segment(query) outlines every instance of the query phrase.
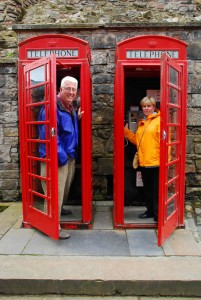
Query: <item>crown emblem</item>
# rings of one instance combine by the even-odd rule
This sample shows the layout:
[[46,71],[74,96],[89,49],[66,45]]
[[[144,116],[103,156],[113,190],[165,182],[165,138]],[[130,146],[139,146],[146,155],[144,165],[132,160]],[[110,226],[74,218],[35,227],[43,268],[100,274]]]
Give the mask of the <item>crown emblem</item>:
[[52,41],[48,41],[49,46],[52,47],[56,46],[57,45],[57,41],[53,40]]
[[149,48],[150,47],[152,48],[156,47],[157,43],[158,45],[157,41],[153,40],[152,40],[148,41]]

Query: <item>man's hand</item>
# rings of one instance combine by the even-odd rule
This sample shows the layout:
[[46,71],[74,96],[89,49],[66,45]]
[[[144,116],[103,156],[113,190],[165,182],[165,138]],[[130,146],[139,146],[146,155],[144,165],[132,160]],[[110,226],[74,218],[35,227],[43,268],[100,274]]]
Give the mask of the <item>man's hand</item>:
[[80,110],[82,109],[80,107],[78,110],[78,119],[80,120],[82,117],[84,113],[85,112]]

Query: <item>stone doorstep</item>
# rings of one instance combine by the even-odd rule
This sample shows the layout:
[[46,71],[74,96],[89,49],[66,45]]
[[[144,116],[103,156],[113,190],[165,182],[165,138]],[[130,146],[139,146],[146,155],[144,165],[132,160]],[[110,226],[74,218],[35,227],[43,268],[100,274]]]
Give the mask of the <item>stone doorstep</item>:
[[0,256],[1,273],[0,278],[0,289],[2,294],[17,295],[39,295],[46,294],[69,295],[119,295],[170,296],[201,297],[201,257],[176,257],[160,258],[156,257],[147,258],[137,257],[129,258],[125,257],[121,258],[107,257],[84,257],[32,256],[17,256]]

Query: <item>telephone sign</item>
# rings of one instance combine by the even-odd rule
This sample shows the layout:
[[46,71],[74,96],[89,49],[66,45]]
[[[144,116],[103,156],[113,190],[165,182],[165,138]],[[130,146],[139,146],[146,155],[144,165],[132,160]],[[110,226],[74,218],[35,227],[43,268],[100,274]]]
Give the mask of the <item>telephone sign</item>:
[[138,58],[145,59],[160,59],[163,53],[167,54],[169,57],[173,58],[178,59],[179,53],[178,51],[174,50],[162,50],[164,51],[156,50],[127,50],[126,53],[126,58],[129,59],[129,58],[134,59],[140,59]]
[[30,59],[36,59],[46,57],[51,55],[52,54],[56,54],[54,55],[58,58],[75,58],[79,56],[78,49],[43,49],[44,50],[40,49],[42,50],[27,50],[27,58]]

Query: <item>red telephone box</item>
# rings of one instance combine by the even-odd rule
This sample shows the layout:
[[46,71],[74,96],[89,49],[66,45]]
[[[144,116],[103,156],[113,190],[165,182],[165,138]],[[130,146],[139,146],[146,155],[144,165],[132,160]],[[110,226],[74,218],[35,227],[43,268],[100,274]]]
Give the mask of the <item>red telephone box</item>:
[[[158,226],[158,245],[160,246],[174,230],[178,226],[184,226],[184,199],[185,177],[186,124],[187,88],[187,69],[186,52],[187,44],[179,40],[164,36],[149,35],[147,36],[140,36],[128,39],[121,42],[117,45],[116,54],[115,92],[114,115],[114,213],[114,226],[117,228],[154,228]],[[139,101],[147,95],[154,96],[161,114],[160,162],[159,197],[158,196],[159,215],[158,224],[153,221],[146,219],[146,221],[138,219],[137,215],[143,207],[143,183],[140,177],[140,172],[132,169],[132,160],[136,150],[133,145],[128,145],[124,138],[124,126],[127,121],[131,130],[136,131],[138,119],[142,117],[142,111],[139,110]],[[131,198],[134,204],[126,206],[126,202]]]
[[[45,34],[47,35],[38,36],[22,41],[19,45],[19,98],[20,142],[21,177],[22,187],[23,215],[23,223],[24,227],[34,227],[55,239],[59,238],[59,222],[62,227],[77,228],[82,227],[87,228],[91,228],[92,212],[92,164],[91,151],[92,147],[91,140],[91,81],[89,64],[90,62],[90,51],[88,43],[80,39],[65,35],[59,34]],[[79,83],[79,97],[75,104],[75,110],[79,104],[85,113],[80,122],[80,150],[76,164],[75,175],[69,197],[72,211],[72,215],[63,217],[59,221],[58,211],[58,191],[57,134],[56,103],[56,95],[59,90],[61,79],[68,75],[76,78]],[[39,144],[45,144],[46,154],[46,158],[40,158],[39,153]],[[46,136],[44,140],[39,139],[39,126],[45,126]],[[45,120],[39,122],[39,116],[41,108],[45,109]]]

